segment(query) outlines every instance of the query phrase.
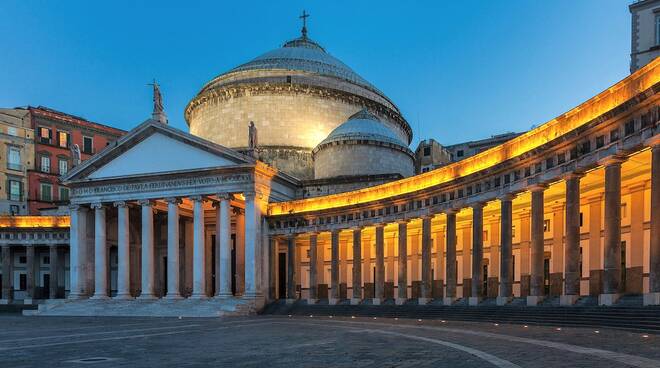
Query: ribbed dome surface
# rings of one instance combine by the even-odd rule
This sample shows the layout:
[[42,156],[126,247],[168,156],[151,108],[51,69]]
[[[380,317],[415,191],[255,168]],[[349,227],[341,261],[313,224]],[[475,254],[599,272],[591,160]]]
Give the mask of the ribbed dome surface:
[[390,143],[404,147],[408,147],[397,135],[374,115],[364,109],[350,117],[347,121],[336,128],[319,144],[319,146],[336,141],[353,140],[372,140]]
[[323,47],[306,37],[302,37],[286,42],[282,47],[265,53],[249,62],[241,65],[231,70],[230,72],[253,70],[290,70],[305,71],[343,79],[382,94],[380,91],[356,73],[349,67],[339,60],[327,53]]

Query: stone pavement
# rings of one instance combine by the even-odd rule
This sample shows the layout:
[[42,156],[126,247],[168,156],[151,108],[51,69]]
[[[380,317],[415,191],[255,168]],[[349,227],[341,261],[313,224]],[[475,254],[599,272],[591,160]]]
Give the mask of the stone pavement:
[[400,319],[347,318],[310,316],[284,317],[263,316],[244,318],[143,318],[83,317],[26,317],[14,315],[0,315],[0,367],[153,367],[200,367],[205,366],[230,367],[572,367],[660,367],[660,335],[602,329],[544,327],[506,324]]

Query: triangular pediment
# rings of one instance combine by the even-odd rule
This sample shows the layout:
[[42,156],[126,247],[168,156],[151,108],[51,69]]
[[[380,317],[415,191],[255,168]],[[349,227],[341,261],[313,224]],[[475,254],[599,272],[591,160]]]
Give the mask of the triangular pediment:
[[150,120],[140,125],[113,144],[90,159],[84,162],[69,173],[63,181],[97,180],[178,172],[228,167],[233,167],[254,163],[253,159],[230,149],[226,148],[158,122]]

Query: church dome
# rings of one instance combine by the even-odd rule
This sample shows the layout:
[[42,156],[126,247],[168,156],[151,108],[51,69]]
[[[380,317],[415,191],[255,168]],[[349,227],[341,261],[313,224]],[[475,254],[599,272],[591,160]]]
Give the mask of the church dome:
[[203,86],[198,94],[187,105],[184,114],[191,133],[213,142],[238,151],[246,150],[248,146],[248,123],[253,120],[259,136],[259,159],[280,170],[300,179],[312,179],[314,175],[312,150],[350,117],[365,108],[386,128],[382,133],[400,145],[406,146],[412,141],[412,129],[397,107],[386,95],[309,37],[304,29],[302,36],[286,42],[280,47],[270,51],[217,76]]
[[291,70],[304,71],[337,78],[343,79],[369,89],[385,97],[384,94],[356,73],[348,66],[336,58],[326,52],[324,48],[314,41],[307,37],[300,37],[287,42],[281,47],[262,54],[254,59],[231,70],[229,73],[238,71],[257,70]]
[[414,162],[413,153],[398,135],[365,108],[352,116],[345,122],[335,129],[313,150],[315,179],[323,179],[341,177],[378,175],[387,174],[396,174],[406,177],[414,174]]
[[344,123],[331,132],[317,147],[315,151],[321,146],[334,142],[348,140],[370,140],[389,143],[403,147],[407,147],[407,144],[400,139],[392,130],[381,122],[377,117],[370,113],[365,108],[352,116]]

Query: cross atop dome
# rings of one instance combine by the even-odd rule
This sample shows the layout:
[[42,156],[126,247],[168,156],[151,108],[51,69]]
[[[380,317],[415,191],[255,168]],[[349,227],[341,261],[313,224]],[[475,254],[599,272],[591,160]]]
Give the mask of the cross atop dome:
[[299,16],[299,19],[302,19],[303,23],[302,31],[302,36],[303,38],[307,38],[307,34],[306,21],[309,16],[311,15],[305,12],[307,11],[303,10],[302,15]]

